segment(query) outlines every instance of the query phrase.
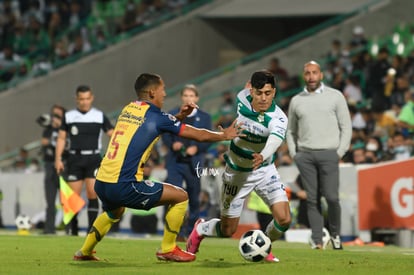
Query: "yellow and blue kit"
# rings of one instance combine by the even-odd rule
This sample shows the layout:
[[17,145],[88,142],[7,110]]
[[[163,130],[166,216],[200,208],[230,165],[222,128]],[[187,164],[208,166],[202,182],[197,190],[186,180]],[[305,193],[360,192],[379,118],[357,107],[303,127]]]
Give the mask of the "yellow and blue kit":
[[98,170],[96,178],[95,189],[103,204],[104,211],[115,209],[121,207],[127,207],[137,209],[151,209],[159,200],[162,194],[163,184],[143,179],[143,170],[145,162],[147,161],[155,144],[159,139],[161,134],[167,132],[175,135],[179,135],[186,125],[175,118],[177,117],[170,114],[162,112],[159,108],[149,102],[139,101],[133,101],[124,108],[119,116],[105,155]]

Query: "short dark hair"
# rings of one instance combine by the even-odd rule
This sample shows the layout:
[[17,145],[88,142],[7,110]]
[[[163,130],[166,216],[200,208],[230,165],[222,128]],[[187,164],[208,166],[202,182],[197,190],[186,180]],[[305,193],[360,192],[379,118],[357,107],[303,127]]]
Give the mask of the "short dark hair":
[[79,85],[76,89],[76,95],[78,95],[80,93],[91,91],[91,90],[90,86],[86,85]]
[[61,105],[57,104],[54,104],[51,109],[53,111],[54,109],[58,109],[62,111],[63,114],[65,114],[66,110],[66,108]]
[[269,84],[273,87],[271,88],[275,88],[276,84],[276,81],[274,76],[270,71],[266,70],[263,70],[254,72],[251,78],[251,86],[256,89],[260,89],[264,87],[267,84]]
[[141,93],[149,91],[147,90],[153,86],[157,86],[161,84],[161,76],[160,76],[156,74],[147,73],[143,73],[138,76],[135,82],[134,87],[137,96],[139,97]]

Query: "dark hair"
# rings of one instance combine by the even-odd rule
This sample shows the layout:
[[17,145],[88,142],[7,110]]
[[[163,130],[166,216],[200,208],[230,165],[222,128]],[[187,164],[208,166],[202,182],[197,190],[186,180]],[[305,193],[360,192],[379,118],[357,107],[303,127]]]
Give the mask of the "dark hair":
[[350,113],[353,114],[357,113],[357,109],[356,106],[349,104],[348,103],[348,108]]
[[383,150],[383,143],[380,137],[378,136],[372,136],[367,139],[372,139],[376,140],[377,144],[378,142],[378,147],[377,151],[380,152],[384,151]]
[[79,85],[76,89],[76,95],[78,95],[80,93],[87,92],[91,91],[91,88],[87,85]]
[[64,115],[66,111],[66,109],[64,107],[58,104],[54,104],[51,109],[51,110],[56,109],[57,109],[61,110]]
[[140,75],[139,75],[136,80],[134,86],[135,91],[138,97],[140,97],[140,94],[144,92],[148,92],[148,88],[150,88],[153,86],[157,86],[161,84],[161,78],[159,75],[155,74],[148,73],[144,73]]
[[389,51],[387,47],[385,46],[380,48],[378,53],[381,54],[389,54]]
[[256,89],[260,89],[264,87],[267,84],[269,84],[273,87],[271,88],[275,88],[276,84],[275,78],[273,74],[270,71],[266,70],[262,70],[260,71],[256,71],[251,77],[251,86]]

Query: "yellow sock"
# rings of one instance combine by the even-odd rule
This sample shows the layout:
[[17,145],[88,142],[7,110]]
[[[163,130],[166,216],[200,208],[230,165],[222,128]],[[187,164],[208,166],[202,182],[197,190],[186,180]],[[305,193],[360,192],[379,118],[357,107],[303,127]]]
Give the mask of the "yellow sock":
[[87,236],[81,249],[82,254],[85,255],[91,255],[94,247],[96,246],[98,242],[102,240],[102,239],[105,235],[110,229],[112,225],[113,224],[118,221],[120,220],[118,219],[114,219],[110,218],[106,212],[104,212],[98,216],[93,225]]
[[170,252],[175,248],[176,244],[176,238],[181,228],[188,205],[188,200],[181,202],[176,204],[170,207],[167,212],[165,217],[164,234],[163,239],[161,245],[161,249],[162,253]]

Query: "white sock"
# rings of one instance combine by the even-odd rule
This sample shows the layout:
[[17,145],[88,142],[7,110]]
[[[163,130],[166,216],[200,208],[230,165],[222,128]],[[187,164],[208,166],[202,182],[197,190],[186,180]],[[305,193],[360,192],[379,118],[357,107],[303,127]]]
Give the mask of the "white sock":
[[202,222],[198,224],[196,229],[198,234],[203,236],[218,237],[218,234],[216,228],[217,223],[221,222],[219,221],[221,220],[217,218],[213,218],[213,219],[203,222]]
[[275,223],[277,223],[273,220],[267,225],[266,230],[265,234],[269,237],[272,242],[280,238],[284,232],[285,231],[282,231],[277,228],[276,227]]

